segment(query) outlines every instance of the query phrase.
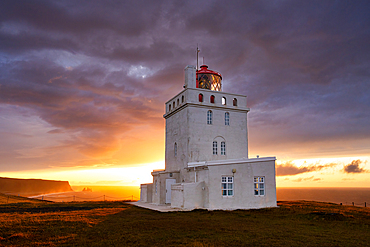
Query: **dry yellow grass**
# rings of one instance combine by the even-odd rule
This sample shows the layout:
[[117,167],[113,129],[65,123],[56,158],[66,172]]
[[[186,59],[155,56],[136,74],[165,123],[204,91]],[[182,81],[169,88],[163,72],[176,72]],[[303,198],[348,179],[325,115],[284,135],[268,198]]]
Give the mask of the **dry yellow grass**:
[[102,201],[98,202],[48,203],[31,203],[25,202],[0,205],[0,246],[149,246],[186,246],[201,247],[224,246],[366,246],[370,241],[370,209],[350,206],[341,206],[337,204],[304,201],[288,202],[279,202],[279,208],[272,208],[253,210],[219,211],[195,210],[191,212],[176,212],[162,213],[140,208],[117,201]]
[[7,195],[0,193],[0,204],[20,203],[47,203],[46,201],[42,201],[37,199],[33,199],[25,197],[16,196],[12,195]]
[[[99,204],[90,202],[84,204],[80,203],[65,203],[31,204],[22,202],[18,205],[14,204],[7,204],[0,208],[0,228],[2,231],[0,234],[0,246],[24,246],[54,246],[63,244],[76,238],[76,236],[82,232],[86,231],[102,221],[108,216],[125,210],[125,206],[121,203],[118,207],[110,207],[113,205],[107,207],[101,208]],[[85,206],[90,204],[90,208]]]

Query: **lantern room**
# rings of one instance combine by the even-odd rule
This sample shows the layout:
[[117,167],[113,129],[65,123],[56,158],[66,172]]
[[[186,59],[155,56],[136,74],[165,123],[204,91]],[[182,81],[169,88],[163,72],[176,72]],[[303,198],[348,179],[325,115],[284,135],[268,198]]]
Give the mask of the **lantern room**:
[[197,69],[196,76],[196,87],[199,88],[212,90],[217,91],[221,91],[221,83],[222,77],[220,73],[210,70],[209,70],[207,65],[202,65],[198,71]]

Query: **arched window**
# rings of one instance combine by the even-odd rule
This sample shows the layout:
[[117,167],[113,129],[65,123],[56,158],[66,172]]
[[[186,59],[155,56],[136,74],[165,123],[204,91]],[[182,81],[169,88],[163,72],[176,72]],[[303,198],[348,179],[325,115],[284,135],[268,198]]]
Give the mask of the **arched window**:
[[237,99],[235,97],[233,100],[233,106],[237,106]]
[[169,111],[171,111],[171,104],[169,104]]
[[179,104],[179,99],[177,99],[177,107]]
[[213,155],[217,155],[217,141],[213,141]]
[[212,125],[212,112],[210,109],[207,113],[207,124]]
[[210,97],[210,103],[215,103],[215,97],[216,96],[212,95]]
[[226,98],[224,97],[222,97],[222,105],[226,105]]
[[174,155],[176,158],[177,154],[177,144],[175,141],[174,148]]
[[229,112],[225,112],[225,125],[230,125],[229,122],[230,124],[229,118],[229,114],[230,116]]
[[184,103],[184,96],[182,94],[182,103]]
[[221,143],[221,155],[226,155],[226,145],[224,141],[222,142]]
[[175,102],[173,102],[173,109],[175,109]]
[[199,102],[203,102],[203,94],[199,94]]

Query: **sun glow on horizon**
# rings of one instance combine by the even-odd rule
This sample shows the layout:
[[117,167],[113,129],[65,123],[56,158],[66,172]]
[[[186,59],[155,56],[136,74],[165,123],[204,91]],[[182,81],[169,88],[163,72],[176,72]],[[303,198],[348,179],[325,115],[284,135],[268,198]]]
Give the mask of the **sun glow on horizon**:
[[[277,160],[276,164],[277,170],[276,182],[278,187],[370,187],[368,180],[368,178],[370,171],[370,156],[358,156],[354,157],[328,158],[314,158],[291,160]],[[289,167],[291,165],[296,168],[296,174],[289,174],[285,175],[279,174],[279,166]],[[359,160],[359,168],[361,172],[345,172],[345,167]]]
[[164,169],[164,160],[150,163],[132,165],[125,167],[124,166],[107,168],[87,168],[63,169],[56,169],[38,170],[19,172],[5,172],[1,173],[1,177],[6,177],[28,179],[37,179],[56,180],[69,181],[71,186],[95,185],[98,186],[139,186],[140,184],[153,182],[152,181],[151,171],[158,169]]
[[[276,160],[277,173],[279,173],[278,167],[282,166],[291,165],[300,171],[295,174],[282,175],[277,174],[276,181],[277,187],[370,187],[368,180],[368,175],[370,171],[370,156],[360,156],[356,157],[332,158],[314,158],[290,160]],[[148,163],[112,167],[58,168],[17,172],[2,172],[0,176],[5,177],[29,179],[41,179],[69,181],[71,186],[140,186],[140,184],[149,183],[153,181],[151,174],[152,170],[165,169],[165,160]],[[365,171],[361,173],[347,173],[343,172],[344,167],[355,160],[361,160],[360,167]]]

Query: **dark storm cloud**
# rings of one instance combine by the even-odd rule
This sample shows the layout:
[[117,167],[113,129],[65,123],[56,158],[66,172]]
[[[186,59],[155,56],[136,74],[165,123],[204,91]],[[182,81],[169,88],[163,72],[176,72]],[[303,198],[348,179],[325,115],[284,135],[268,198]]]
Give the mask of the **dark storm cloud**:
[[343,169],[343,172],[348,173],[368,173],[369,171],[365,169],[364,169],[359,166],[362,162],[361,160],[354,160],[350,163],[352,164],[345,165]]
[[[25,109],[26,115],[37,116],[51,126],[47,132],[52,136],[63,135],[67,137],[59,143],[89,155],[105,155],[119,149],[119,136],[139,125],[162,127],[163,103],[182,89],[184,66],[195,63],[195,47],[198,42],[201,50],[199,59],[223,74],[223,91],[248,95],[250,138],[251,149],[275,150],[280,153],[294,152],[296,148],[316,147],[312,152],[332,153],[347,150],[369,152],[368,147],[363,146],[370,138],[370,117],[367,113],[370,102],[370,28],[370,3],[365,1],[232,1],[227,3],[219,1],[12,1],[0,1],[0,105]],[[323,169],[316,165],[300,168],[288,164],[278,167],[278,174],[290,175]]]
[[30,2],[28,1],[17,1],[5,0],[0,2],[0,19],[3,23],[12,22],[28,25],[47,31],[64,32],[68,32],[76,34],[83,32],[89,32],[93,30],[113,30],[119,33],[127,35],[138,35],[147,28],[153,26],[156,22],[155,15],[158,15],[159,5],[150,1],[144,2],[137,1],[133,2],[109,1],[50,1],[38,0]]
[[322,165],[311,165],[298,167],[289,162],[286,163],[281,165],[277,165],[276,168],[276,175],[279,176],[288,176],[295,175],[303,173],[318,171],[319,171],[326,168],[332,167],[338,165],[333,163]]

